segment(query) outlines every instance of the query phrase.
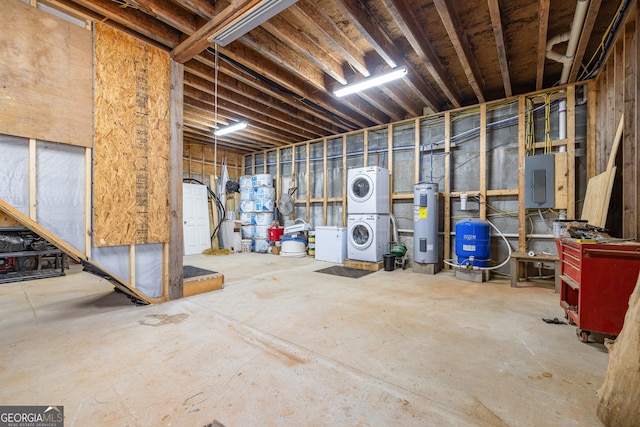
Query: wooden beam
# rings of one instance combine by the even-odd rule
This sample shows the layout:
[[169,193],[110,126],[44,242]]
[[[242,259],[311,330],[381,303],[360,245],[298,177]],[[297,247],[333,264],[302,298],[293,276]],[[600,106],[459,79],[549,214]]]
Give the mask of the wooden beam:
[[217,9],[213,6],[213,2],[206,0],[205,1],[199,0],[172,0],[179,4],[183,7],[195,14],[199,15],[201,17],[209,20],[213,18],[217,12]]
[[597,129],[597,115],[598,97],[597,84],[595,80],[590,80],[587,85],[587,99],[589,100],[587,106],[587,124],[586,143],[587,147],[586,151],[587,157],[586,176],[587,180],[595,176],[596,174],[596,151]]
[[541,90],[543,86],[544,70],[546,55],[546,49],[549,13],[550,7],[550,0],[539,0],[538,17],[538,32],[537,55],[536,80],[536,90]]
[[[237,115],[244,117],[253,122],[280,129],[288,137],[294,137],[300,140],[316,138],[325,133],[320,129],[313,129],[312,125],[300,125],[288,115],[274,109],[270,110],[270,105],[259,102],[240,92],[233,92],[224,87],[218,86],[217,91],[218,108],[232,109]],[[188,94],[212,105],[210,112],[213,119],[215,104],[215,85],[205,80],[187,73],[185,77],[185,84],[189,86],[184,90]],[[269,112],[268,116],[265,112]]]
[[[457,88],[450,78],[432,47],[415,15],[412,11],[410,1],[406,0],[382,0],[385,6],[393,16],[404,35],[437,84],[455,108],[459,108],[462,104],[461,97]],[[439,105],[433,108],[439,112]]]
[[524,175],[525,140],[525,125],[526,103],[526,96],[519,96],[518,99],[518,222],[519,226],[518,231],[518,252],[526,252],[526,210],[524,206],[524,196],[525,192]]
[[[354,128],[347,127],[340,121],[328,122],[325,115],[304,103],[299,102],[294,98],[240,71],[223,60],[219,60],[218,84],[226,87],[230,90],[239,90],[251,97],[270,106],[270,109],[275,109],[284,113],[312,126],[325,131],[329,134],[337,134]],[[213,79],[213,71],[215,67],[215,55],[207,51],[202,53],[198,56],[185,64],[186,69],[191,73],[204,78]]]
[[238,2],[234,2],[215,15],[213,19],[201,27],[194,33],[172,50],[171,55],[174,60],[180,63],[183,63],[193,58],[207,48],[212,44],[209,39],[221,30],[243,16],[254,7],[259,4],[262,0],[246,0]]
[[85,254],[89,259],[92,255],[92,169],[92,148],[85,148],[84,157],[85,157],[84,162],[84,250]]
[[348,183],[347,182],[347,135],[343,133],[342,138],[342,145],[343,149],[342,156],[342,227],[347,225],[347,188]]
[[77,4],[86,8],[111,20],[136,33],[142,34],[152,40],[154,40],[166,47],[171,48],[179,44],[180,36],[180,32],[170,26],[152,18],[142,11],[127,7],[123,9],[117,3],[110,0],[72,0]]
[[171,238],[168,245],[168,294],[164,296],[171,300],[182,298],[183,294],[184,273],[183,268],[184,241],[183,230],[183,194],[182,190],[183,176],[183,101],[183,84],[184,66],[172,60],[170,64],[170,129],[169,152],[170,159],[169,178],[170,187],[169,202],[169,210],[170,216],[169,220],[170,234]]
[[626,23],[623,35],[625,68],[624,73],[624,100],[623,113],[620,121],[625,123],[622,130],[619,125],[615,140],[619,140],[619,134],[624,133],[624,139],[619,142],[622,146],[622,179],[623,183],[622,194],[622,237],[637,240],[640,236],[640,225],[638,208],[640,204],[639,196],[640,188],[639,170],[640,158],[640,147],[638,147],[638,127],[637,123],[638,111],[638,98],[639,88],[637,75],[640,60],[638,42],[638,14],[636,10],[636,19]]
[[485,102],[480,105],[480,124],[479,149],[480,153],[479,166],[479,190],[480,194],[479,199],[479,215],[480,219],[486,219],[487,191],[487,111],[487,106]]
[[252,70],[256,70],[264,77],[292,92],[296,96],[291,96],[290,102],[296,103],[305,100],[311,100],[319,106],[326,109],[336,116],[336,123],[339,119],[343,120],[342,125],[348,127],[367,127],[379,122],[371,120],[361,113],[366,109],[366,105],[354,105],[350,107],[343,103],[340,105],[324,91],[319,91],[303,78],[285,70],[275,62],[268,60],[261,55],[257,55],[255,51],[249,48],[244,42],[246,38],[243,38],[242,43],[233,43],[219,51],[242,65]]
[[360,1],[354,0],[343,0],[335,3],[342,12],[348,21],[361,33],[363,37],[372,47],[381,58],[392,68],[396,68],[398,58],[394,57],[394,53],[396,49],[392,40],[376,20],[372,16],[367,8]]
[[[276,38],[262,29],[258,28],[242,38],[242,43],[248,46],[255,51],[259,51],[263,55],[286,70],[300,78],[304,78],[307,84],[313,87],[313,94],[309,99],[317,100],[320,96],[330,90],[325,83],[325,78],[324,73],[304,58],[294,52]],[[372,108],[372,106],[358,101],[358,97],[345,97],[338,100],[332,99],[332,103],[338,103],[351,106],[351,109],[358,112],[363,116],[370,120],[375,124],[387,123],[390,119],[384,113]],[[269,71],[263,68],[256,69],[264,75]]]
[[567,122],[566,126],[567,130],[567,156],[568,160],[567,181],[567,202],[568,200],[567,215],[567,219],[576,219],[576,162],[575,151],[576,143],[575,139],[576,135],[576,124],[575,117],[576,113],[575,96],[575,86],[569,86],[567,89],[567,103],[566,107],[567,111],[566,118]]
[[[126,294],[146,302],[151,303],[163,302],[164,298],[149,298],[139,292],[131,287],[124,281],[97,264],[72,246],[68,244],[57,236],[46,229],[1,199],[0,200],[0,212],[4,212],[11,218],[43,238],[74,260],[86,266],[100,269],[114,286]],[[101,274],[97,275],[105,277]]]
[[313,42],[312,40],[302,35],[302,29],[297,28],[292,25],[286,20],[279,16],[275,16],[268,21],[264,23],[261,27],[284,43],[291,49],[311,62],[338,82],[344,85],[348,83],[342,68],[342,64],[335,59],[318,44]]
[[329,189],[328,172],[327,148],[328,144],[328,139],[324,137],[322,141],[323,147],[323,199],[322,203],[323,209],[323,216],[322,225],[328,225],[327,219],[328,213],[328,193]]
[[512,97],[512,92],[508,62],[505,43],[502,22],[498,0],[488,0],[488,4],[491,18],[492,25],[497,51],[504,88],[506,97]]
[[141,11],[142,11],[164,23],[179,30],[184,33],[190,34],[196,31],[196,18],[184,9],[180,7],[173,2],[168,0],[135,0],[135,3]]
[[456,52],[458,59],[468,80],[480,104],[485,102],[484,91],[484,82],[479,72],[479,68],[472,52],[458,15],[450,2],[443,0],[433,0],[435,6],[438,12]]
[[[451,170],[451,112],[445,112],[444,117],[444,132],[445,154],[444,177],[444,189],[443,187],[444,197],[444,259],[449,259],[451,256],[451,186],[450,178]],[[452,269],[449,265],[445,263],[445,269]]]
[[308,32],[309,38],[313,35],[320,34],[322,42],[327,43],[330,47],[347,61],[351,66],[365,77],[369,77],[371,73],[368,71],[364,55],[346,35],[342,30],[338,28],[334,21],[330,19],[318,8],[316,3],[311,4],[307,1],[301,0],[287,10],[292,14],[294,18],[302,24],[304,30]]
[[30,137],[28,147],[28,196],[29,200],[28,207],[28,214],[31,219],[35,221],[37,220],[37,203],[36,168],[37,161],[36,157],[37,147],[37,140]]

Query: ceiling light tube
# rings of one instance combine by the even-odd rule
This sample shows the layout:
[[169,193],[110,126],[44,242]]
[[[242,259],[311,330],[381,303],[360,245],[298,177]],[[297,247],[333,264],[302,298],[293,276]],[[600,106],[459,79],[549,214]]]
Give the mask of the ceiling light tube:
[[216,43],[223,47],[234,41],[271,18],[297,2],[299,0],[264,0],[259,3],[209,38],[210,43]]
[[221,136],[246,128],[248,124],[247,123],[246,121],[242,121],[235,124],[220,128],[214,131],[215,136]]
[[334,96],[341,97],[373,87],[378,86],[403,77],[407,74],[407,70],[405,66],[385,74],[371,78],[346,86],[334,91]]

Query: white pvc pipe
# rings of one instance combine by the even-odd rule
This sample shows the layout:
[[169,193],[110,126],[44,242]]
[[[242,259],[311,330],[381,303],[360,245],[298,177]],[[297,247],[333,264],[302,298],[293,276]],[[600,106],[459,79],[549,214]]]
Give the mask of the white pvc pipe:
[[[567,111],[566,108],[566,99],[564,98],[559,101],[559,109],[558,113],[559,121],[559,129],[558,138],[561,140],[566,138],[566,127],[567,123],[566,116]],[[559,152],[566,152],[566,145],[559,146]]]
[[[568,82],[569,75],[578,44],[589,5],[590,0],[578,0],[574,17],[571,27],[570,32],[564,33],[549,39],[546,49],[546,57],[557,62],[561,62],[563,67],[559,84],[562,85]],[[552,50],[554,46],[563,42],[568,42],[567,48],[564,55]]]
[[560,80],[561,85],[568,82],[569,75],[580,37],[587,12],[589,6],[590,0],[579,0],[576,6],[576,10],[571,28],[570,36],[568,41],[567,50],[565,55],[569,61],[565,62],[562,72]]

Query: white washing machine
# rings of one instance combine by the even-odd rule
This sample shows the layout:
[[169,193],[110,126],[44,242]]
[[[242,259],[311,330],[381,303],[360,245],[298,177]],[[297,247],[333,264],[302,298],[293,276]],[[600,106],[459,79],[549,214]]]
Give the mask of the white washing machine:
[[368,262],[377,262],[383,260],[383,254],[387,251],[390,238],[390,216],[387,214],[349,214],[347,218],[347,229],[348,237],[347,254],[349,259]]
[[389,181],[390,173],[388,169],[372,166],[368,167],[349,169],[347,175],[347,190],[348,194],[347,205],[347,210],[348,214],[355,213],[373,213],[386,214],[390,213],[389,209],[390,193]]

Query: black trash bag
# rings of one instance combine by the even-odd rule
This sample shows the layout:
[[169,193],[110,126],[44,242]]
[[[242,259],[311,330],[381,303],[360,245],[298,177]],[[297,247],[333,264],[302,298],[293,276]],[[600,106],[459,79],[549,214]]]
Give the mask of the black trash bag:
[[30,245],[29,245],[32,250],[39,251],[49,249],[49,245],[47,241],[41,238],[36,238],[31,241]]
[[25,242],[23,238],[19,236],[4,235],[0,234],[0,253],[5,252],[20,252],[25,250],[26,248]]
[[226,183],[225,187],[226,193],[234,193],[239,192],[239,185],[237,182],[230,180],[229,179]]

